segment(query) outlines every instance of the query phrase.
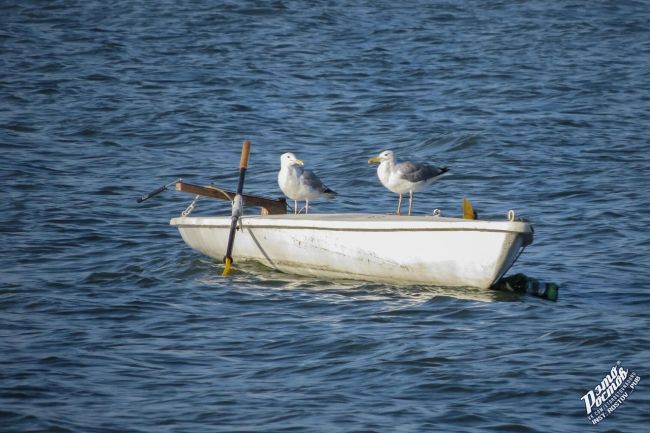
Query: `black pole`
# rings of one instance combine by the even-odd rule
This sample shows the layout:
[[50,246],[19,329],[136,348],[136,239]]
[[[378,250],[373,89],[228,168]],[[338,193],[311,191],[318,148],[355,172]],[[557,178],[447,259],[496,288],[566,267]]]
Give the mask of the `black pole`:
[[183,181],[180,178],[166,185],[164,185],[155,190],[150,192],[143,195],[137,199],[137,203],[140,203],[166,190],[171,186],[178,182],[179,182]]
[[239,176],[235,199],[234,199],[232,212],[231,223],[225,258],[224,256],[225,267],[222,275],[225,276],[229,275],[231,271],[232,257],[232,252],[238,220],[241,215],[242,207],[242,196],[245,177],[250,149],[250,143],[247,139],[243,141],[240,165]]

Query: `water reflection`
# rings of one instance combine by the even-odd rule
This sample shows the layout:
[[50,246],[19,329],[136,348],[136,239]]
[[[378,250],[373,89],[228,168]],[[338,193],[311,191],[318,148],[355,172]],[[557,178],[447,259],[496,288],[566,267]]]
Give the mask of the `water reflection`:
[[[546,283],[523,274],[517,274],[505,277],[489,289],[484,289],[469,287],[447,287],[416,285],[390,285],[382,283],[361,282],[356,280],[326,280],[310,277],[283,273],[255,262],[243,262],[237,264],[237,268],[231,288],[238,285],[245,289],[264,289],[302,291],[307,291],[321,295],[341,296],[358,300],[399,300],[411,302],[427,302],[435,298],[443,297],[484,302],[511,302],[520,300],[522,296],[527,294],[553,301],[557,300],[558,286],[552,283]],[[224,285],[220,269],[221,265],[214,262],[214,273],[201,280],[208,285]]]

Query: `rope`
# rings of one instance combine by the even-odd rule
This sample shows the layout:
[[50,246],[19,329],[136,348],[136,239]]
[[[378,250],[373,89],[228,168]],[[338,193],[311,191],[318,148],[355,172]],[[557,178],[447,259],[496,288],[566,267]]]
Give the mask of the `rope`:
[[206,187],[214,190],[222,194],[227,200],[232,201],[233,201],[234,197],[215,185],[212,184]]

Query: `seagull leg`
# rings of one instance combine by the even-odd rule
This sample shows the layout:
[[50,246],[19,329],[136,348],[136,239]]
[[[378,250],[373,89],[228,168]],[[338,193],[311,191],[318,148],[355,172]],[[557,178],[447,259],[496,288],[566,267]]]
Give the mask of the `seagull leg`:
[[309,200],[306,200],[305,214],[308,214],[309,208]]
[[409,191],[409,206],[408,215],[411,216],[412,207],[413,193],[412,191]]
[[402,193],[399,193],[398,206],[397,211],[397,215],[400,215],[402,199]]
[[297,214],[298,214],[298,207],[297,200],[294,200],[294,213]]

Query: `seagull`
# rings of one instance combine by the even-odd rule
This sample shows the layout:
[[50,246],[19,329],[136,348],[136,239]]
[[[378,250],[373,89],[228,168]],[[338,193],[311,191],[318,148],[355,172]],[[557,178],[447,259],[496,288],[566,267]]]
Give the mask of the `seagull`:
[[297,200],[306,200],[305,213],[308,213],[309,207],[309,201],[321,197],[333,198],[338,194],[323,184],[323,183],[313,171],[308,169],[303,169],[304,163],[300,160],[292,153],[285,153],[280,156],[281,168],[278,174],[278,183],[281,190],[286,196],[294,201],[294,212],[298,214]]
[[425,164],[408,161],[396,163],[395,159],[394,152],[390,150],[385,150],[378,155],[368,160],[369,164],[379,164],[377,171],[378,178],[385,187],[391,191],[399,195],[397,215],[400,215],[401,206],[403,193],[409,192],[409,207],[408,214],[410,217],[412,209],[413,193],[421,191],[439,177],[448,171],[449,167],[436,167]]

